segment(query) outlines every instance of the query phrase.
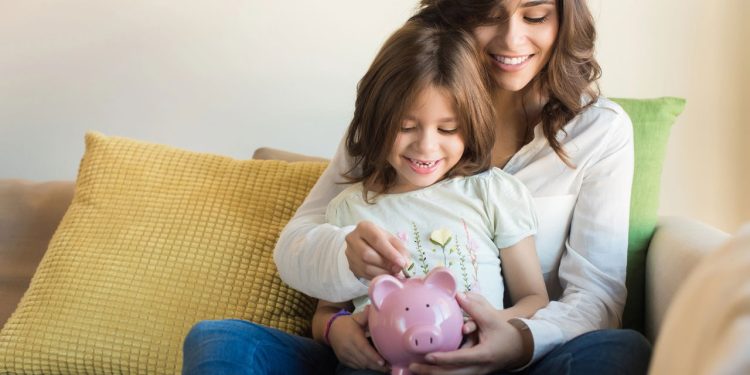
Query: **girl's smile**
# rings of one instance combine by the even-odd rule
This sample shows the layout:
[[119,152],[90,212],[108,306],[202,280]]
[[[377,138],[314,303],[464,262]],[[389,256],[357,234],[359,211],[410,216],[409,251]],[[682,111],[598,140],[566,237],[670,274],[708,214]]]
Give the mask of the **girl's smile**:
[[428,174],[434,172],[437,168],[441,160],[436,160],[428,161],[420,160],[404,157],[410,164],[412,168],[416,173],[423,174]]
[[397,173],[396,184],[387,192],[396,193],[410,191],[429,186],[443,179],[448,173],[463,157],[464,143],[450,96],[446,95],[445,89],[429,86],[420,92],[414,105],[407,113],[398,132],[387,158],[388,162]]

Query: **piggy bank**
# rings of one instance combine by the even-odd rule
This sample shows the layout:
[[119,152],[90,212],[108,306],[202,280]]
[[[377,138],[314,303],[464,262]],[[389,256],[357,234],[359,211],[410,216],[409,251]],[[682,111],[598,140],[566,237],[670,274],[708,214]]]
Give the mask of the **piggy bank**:
[[455,298],[457,286],[456,281],[448,269],[439,267],[431,271],[424,279],[416,278],[401,280],[389,275],[381,275],[372,280],[369,287],[369,295],[371,302],[368,319],[371,337],[377,350],[391,366],[393,375],[410,374],[408,367],[410,363],[423,362],[426,354],[438,351],[450,351],[458,348],[462,339],[463,314]]

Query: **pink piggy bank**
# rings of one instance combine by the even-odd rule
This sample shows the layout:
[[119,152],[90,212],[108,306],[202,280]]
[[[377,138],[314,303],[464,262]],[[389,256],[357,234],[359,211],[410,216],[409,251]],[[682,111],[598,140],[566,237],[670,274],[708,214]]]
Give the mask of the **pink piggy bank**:
[[378,276],[370,283],[369,292],[371,303],[368,319],[371,337],[377,350],[391,366],[393,375],[410,374],[408,367],[410,363],[423,362],[426,354],[438,351],[450,351],[458,348],[462,339],[463,314],[455,298],[457,286],[456,281],[448,269],[441,267],[433,269],[424,279],[417,278],[401,280],[389,275]]

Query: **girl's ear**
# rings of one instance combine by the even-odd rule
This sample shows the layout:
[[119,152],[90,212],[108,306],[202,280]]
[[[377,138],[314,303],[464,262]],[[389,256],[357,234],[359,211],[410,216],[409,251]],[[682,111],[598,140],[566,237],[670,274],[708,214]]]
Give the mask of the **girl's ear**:
[[399,290],[403,288],[403,284],[396,278],[390,275],[381,275],[373,279],[369,287],[369,295],[372,305],[379,311],[386,297],[391,293]]
[[428,273],[428,274],[424,280],[424,285],[431,285],[441,289],[448,293],[451,297],[455,297],[457,290],[457,284],[454,277],[448,269],[444,267],[437,267]]

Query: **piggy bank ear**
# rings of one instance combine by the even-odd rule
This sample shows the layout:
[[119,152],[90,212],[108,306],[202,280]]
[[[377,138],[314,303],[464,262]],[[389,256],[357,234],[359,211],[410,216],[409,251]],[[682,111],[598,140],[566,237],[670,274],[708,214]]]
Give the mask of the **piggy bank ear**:
[[424,281],[425,285],[431,285],[439,288],[443,290],[448,293],[452,297],[456,296],[457,289],[457,284],[454,277],[448,269],[443,267],[438,267],[429,272]]
[[381,275],[373,279],[369,286],[369,295],[372,305],[379,311],[384,300],[390,293],[403,288],[403,284],[396,278],[390,275]]

